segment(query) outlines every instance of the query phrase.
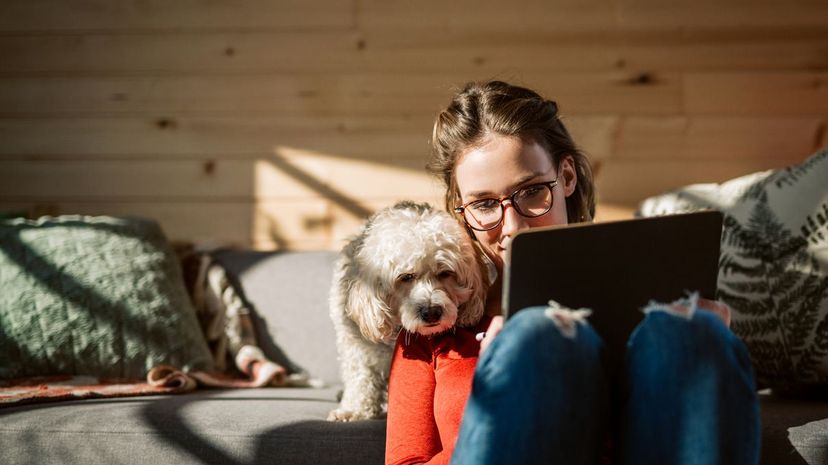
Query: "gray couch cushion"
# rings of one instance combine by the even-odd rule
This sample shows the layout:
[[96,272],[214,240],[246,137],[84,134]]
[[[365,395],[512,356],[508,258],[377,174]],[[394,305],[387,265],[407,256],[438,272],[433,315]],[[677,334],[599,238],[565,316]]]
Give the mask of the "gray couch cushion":
[[382,464],[384,455],[385,421],[379,420],[345,423],[328,422],[324,420],[329,410],[335,407],[336,387],[324,389],[280,388],[244,390],[205,390],[185,395],[75,401],[0,409],[0,464],[48,463],[77,464],[163,463],[240,464]]
[[215,258],[229,271],[231,281],[236,279],[243,296],[256,311],[259,343],[270,358],[291,368],[302,368],[308,370],[312,377],[319,378],[328,383],[336,383],[340,380],[333,326],[328,313],[328,299],[332,276],[333,264],[337,254],[333,252],[259,252],[247,250],[225,250],[214,253]]
[[789,428],[789,437],[793,445],[803,458],[809,465],[828,464],[828,418],[807,423],[801,426]]
[[807,400],[803,399],[776,397],[767,393],[763,393],[759,395],[762,420],[762,465],[828,465],[828,398]]
[[[149,463],[206,464],[367,464],[384,462],[385,420],[377,420],[349,423],[332,423],[324,421],[328,411],[334,407],[337,386],[324,389],[278,388],[245,390],[207,390],[185,395],[75,401],[0,409],[0,464],[145,464]],[[824,465],[828,456],[828,402],[778,398],[762,394],[761,403],[763,428],[762,465]]]

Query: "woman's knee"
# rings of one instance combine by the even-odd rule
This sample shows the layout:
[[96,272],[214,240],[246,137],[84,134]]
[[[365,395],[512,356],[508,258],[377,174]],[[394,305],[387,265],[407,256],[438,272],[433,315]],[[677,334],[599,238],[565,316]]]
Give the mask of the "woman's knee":
[[601,342],[600,338],[587,321],[588,313],[560,308],[543,307],[539,306],[522,310],[513,315],[507,322],[502,332],[503,340],[517,346],[527,346],[534,348],[547,346],[553,349],[562,350],[569,350],[578,348],[596,350],[600,349]]
[[726,326],[721,317],[712,312],[693,306],[685,310],[676,311],[672,305],[651,305],[644,320],[634,332],[628,343],[628,351],[631,356],[659,353],[660,357],[648,357],[648,364],[658,359],[668,363],[697,363],[710,368],[718,366],[730,370],[736,365],[746,371],[751,371],[748,353],[742,341]]
[[662,347],[686,344],[699,345],[703,341],[710,343],[714,343],[717,347],[726,346],[733,342],[734,337],[721,318],[711,312],[698,308],[677,312],[666,306],[656,307],[650,306],[646,311],[646,316],[630,338],[630,346],[634,346],[641,340],[650,340]]
[[552,311],[547,307],[532,307],[517,312],[508,320],[503,329],[482,356],[477,369],[484,374],[494,372],[515,374],[521,372],[520,367],[530,370],[539,369],[547,373],[552,373],[577,369],[589,369],[600,364],[603,342],[581,314],[569,314],[559,311]]

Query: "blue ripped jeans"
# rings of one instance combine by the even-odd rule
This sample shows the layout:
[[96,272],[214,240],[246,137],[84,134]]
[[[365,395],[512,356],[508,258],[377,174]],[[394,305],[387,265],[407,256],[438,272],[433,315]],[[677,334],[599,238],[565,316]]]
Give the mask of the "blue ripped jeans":
[[523,464],[598,464],[604,455],[624,465],[757,464],[759,459],[760,433],[758,404],[751,365],[744,344],[730,332],[716,315],[701,309],[684,318],[662,310],[651,310],[629,338],[623,375],[610,384],[602,360],[603,342],[587,322],[574,323],[573,331],[562,331],[543,306],[522,310],[512,317],[479,360],[452,460],[452,465]]

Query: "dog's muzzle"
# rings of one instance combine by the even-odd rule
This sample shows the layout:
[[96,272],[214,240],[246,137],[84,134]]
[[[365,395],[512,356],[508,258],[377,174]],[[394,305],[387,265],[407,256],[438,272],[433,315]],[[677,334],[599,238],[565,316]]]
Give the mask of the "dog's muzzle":
[[427,323],[434,323],[438,322],[441,318],[443,313],[443,307],[439,305],[434,305],[430,306],[422,306],[418,307],[418,314],[421,320]]

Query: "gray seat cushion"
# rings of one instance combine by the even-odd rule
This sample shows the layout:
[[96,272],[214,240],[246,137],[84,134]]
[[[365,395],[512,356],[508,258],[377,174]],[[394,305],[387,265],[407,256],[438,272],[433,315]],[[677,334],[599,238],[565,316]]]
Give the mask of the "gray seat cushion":
[[760,394],[762,425],[762,465],[828,465],[828,398],[809,400],[777,397],[767,394]]
[[348,423],[327,422],[324,417],[335,405],[336,387],[326,389],[282,388],[243,390],[205,390],[185,395],[88,400],[24,406],[0,410],[0,464],[47,463],[76,464],[167,463],[188,464],[357,464],[384,463],[385,421],[377,420]]
[[[91,400],[25,406],[0,410],[0,464],[50,463],[73,464],[144,464],[148,463],[211,464],[379,464],[383,462],[385,435],[385,420],[377,420],[349,423],[331,423],[324,420],[328,411],[334,407],[337,386],[322,389],[280,388],[245,390],[205,390],[185,395]],[[823,465],[828,462],[828,401],[785,399],[761,395],[763,430],[762,465]]]

